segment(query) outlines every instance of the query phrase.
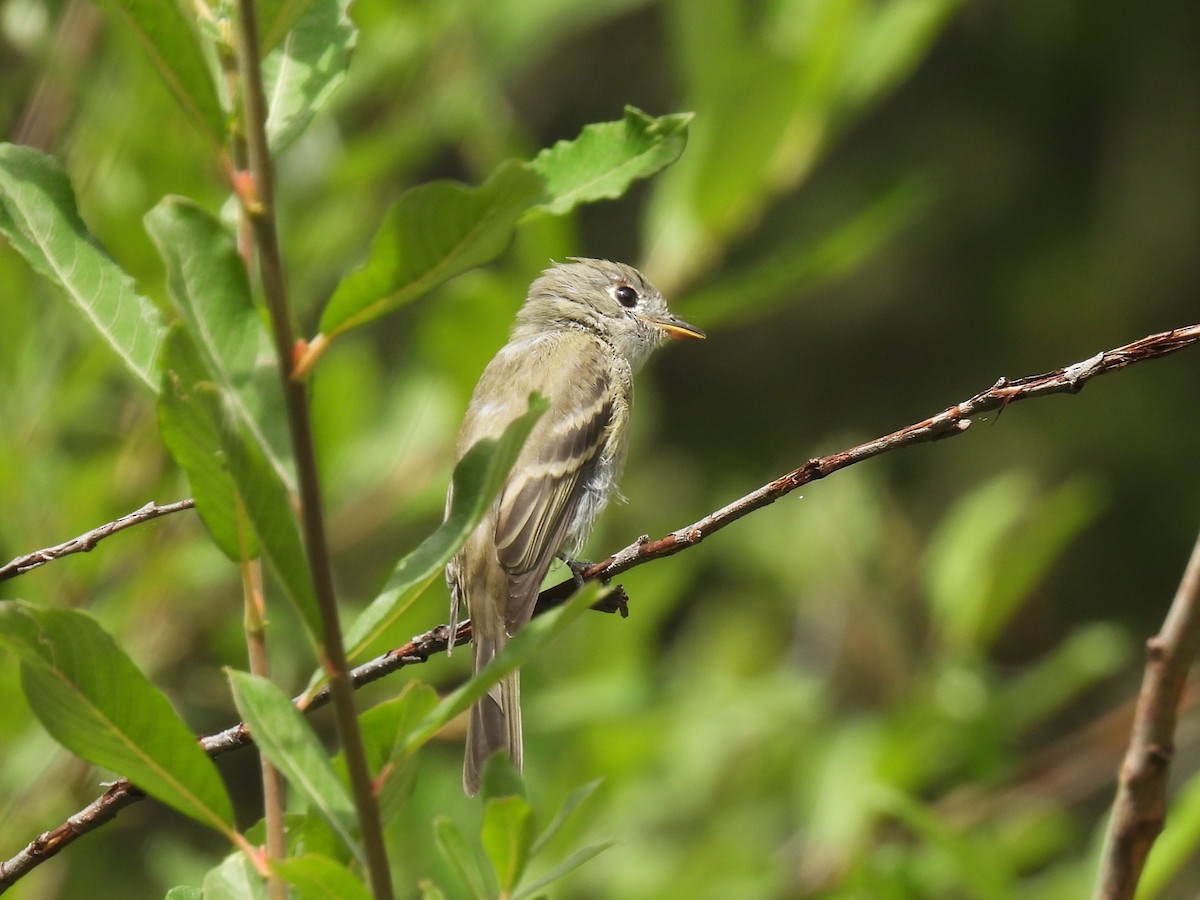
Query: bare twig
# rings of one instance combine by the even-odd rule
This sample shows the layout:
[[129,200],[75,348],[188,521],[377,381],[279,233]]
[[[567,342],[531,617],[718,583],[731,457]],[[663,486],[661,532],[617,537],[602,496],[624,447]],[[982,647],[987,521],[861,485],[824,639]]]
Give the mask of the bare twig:
[[[1200,342],[1200,324],[1151,335],[1062,369],[1014,380],[1001,378],[992,387],[933,416],[891,434],[809,462],[686,527],[653,541],[645,536],[582,573],[585,579],[608,579],[641,564],[682,551],[743,516],[769,504],[802,485],[862,461],[893,450],[965,432],[973,416],[997,410],[1019,400],[1056,393],[1077,393],[1090,379],[1137,362],[1158,358]],[[0,866],[0,892],[78,837],[114,817],[117,811],[144,796],[123,780],[67,822],[33,840],[24,850]],[[423,662],[446,649],[448,628],[442,624],[350,672],[350,679],[355,689],[405,667]],[[252,743],[245,725],[240,724],[201,739],[201,745],[213,757]],[[542,612],[565,601],[576,589],[573,579],[541,592],[536,612]],[[603,601],[602,611],[625,613],[625,595],[619,589]],[[312,696],[304,710],[313,710],[329,703],[329,690],[326,686]],[[454,644],[466,643],[470,638],[470,622],[460,623]]]
[[161,506],[152,501],[137,510],[109,523],[104,524],[66,542],[17,557],[0,568],[0,581],[10,579],[60,558],[71,554],[91,551],[99,541],[125,529],[152,519],[194,507],[194,500],[190,498]]
[[809,462],[686,527],[652,541],[646,536],[586,570],[582,577],[608,579],[652,559],[669,556],[695,544],[751,512],[772,503],[805,484],[815,481],[856,463],[904,447],[962,434],[970,425],[973,416],[1002,409],[1017,401],[1057,393],[1077,394],[1090,379],[1134,363],[1159,358],[1200,342],[1200,323],[1158,333],[1097,355],[1070,366],[1043,374],[1011,380],[1001,377],[992,387],[929,418],[872,441]]
[[1200,649],[1200,543],[1198,539],[1160,634],[1147,641],[1147,660],[1127,753],[1121,768],[1118,787],[1096,889],[1095,900],[1123,900],[1134,897],[1149,851],[1164,825],[1166,813],[1166,784],[1175,747],[1175,734],[1178,712],[1188,673]]

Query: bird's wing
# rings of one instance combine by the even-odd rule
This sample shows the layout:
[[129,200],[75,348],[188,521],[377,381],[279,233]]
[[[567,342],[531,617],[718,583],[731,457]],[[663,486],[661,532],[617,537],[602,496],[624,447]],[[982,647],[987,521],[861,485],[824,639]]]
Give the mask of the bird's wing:
[[594,377],[596,372],[609,372],[608,362],[599,356],[606,351],[597,343],[589,340],[571,348],[570,358],[563,359],[546,391],[552,406],[539,421],[500,496],[494,535],[498,560],[509,576],[509,597],[505,612],[506,629],[511,633],[528,622],[543,577],[564,542],[583,495],[587,481],[604,446],[613,413],[613,401],[607,377]]

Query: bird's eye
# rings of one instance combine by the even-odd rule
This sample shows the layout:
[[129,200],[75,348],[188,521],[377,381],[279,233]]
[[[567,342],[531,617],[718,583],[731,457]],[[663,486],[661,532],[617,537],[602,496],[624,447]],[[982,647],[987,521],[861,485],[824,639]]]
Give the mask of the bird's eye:
[[615,291],[615,297],[625,308],[631,308],[636,305],[639,298],[636,290],[626,285],[618,287]]

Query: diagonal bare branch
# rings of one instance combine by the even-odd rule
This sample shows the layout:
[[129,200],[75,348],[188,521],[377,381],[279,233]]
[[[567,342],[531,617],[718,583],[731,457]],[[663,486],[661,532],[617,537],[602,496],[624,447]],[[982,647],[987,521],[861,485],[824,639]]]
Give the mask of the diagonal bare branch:
[[1200,651],[1200,543],[1198,539],[1160,633],[1147,641],[1147,659],[1128,749],[1120,771],[1118,787],[1094,897],[1098,900],[1133,900],[1149,852],[1164,825],[1167,805],[1167,781],[1175,748],[1175,733],[1180,705],[1190,669]]
[[194,499],[188,498],[172,503],[160,505],[152,501],[137,510],[118,519],[95,528],[66,542],[17,557],[0,568],[0,581],[10,579],[55,560],[71,554],[91,551],[99,541],[121,531],[146,521],[194,507]]

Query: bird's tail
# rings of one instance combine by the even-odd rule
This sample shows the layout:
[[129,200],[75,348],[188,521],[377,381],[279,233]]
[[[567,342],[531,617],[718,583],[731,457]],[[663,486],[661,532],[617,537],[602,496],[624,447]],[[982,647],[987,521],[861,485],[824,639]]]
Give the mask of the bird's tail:
[[[506,749],[513,764],[519,771],[522,766],[522,735],[519,672],[513,672],[491,687],[486,695],[474,704],[469,715],[463,778],[464,791],[472,797],[478,792],[484,763],[490,755]],[[503,646],[504,641],[479,637],[474,644],[474,669],[477,673],[490,662]]]

